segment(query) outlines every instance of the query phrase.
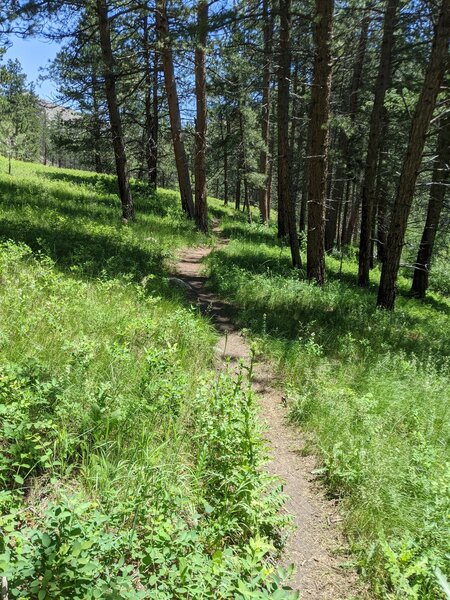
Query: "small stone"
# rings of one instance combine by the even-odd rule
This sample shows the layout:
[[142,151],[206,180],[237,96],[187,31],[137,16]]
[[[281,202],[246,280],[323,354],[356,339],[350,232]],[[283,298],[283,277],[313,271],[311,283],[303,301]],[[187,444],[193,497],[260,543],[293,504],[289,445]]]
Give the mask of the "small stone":
[[188,283],[179,278],[175,277],[170,277],[168,280],[169,284],[174,287],[187,291],[193,291],[193,290],[192,286]]

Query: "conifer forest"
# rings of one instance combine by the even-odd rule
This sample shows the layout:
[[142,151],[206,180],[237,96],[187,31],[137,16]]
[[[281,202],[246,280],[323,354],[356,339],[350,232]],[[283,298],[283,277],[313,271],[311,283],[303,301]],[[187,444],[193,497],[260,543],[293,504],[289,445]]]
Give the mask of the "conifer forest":
[[450,0],[0,0],[0,600],[295,600],[450,600]]

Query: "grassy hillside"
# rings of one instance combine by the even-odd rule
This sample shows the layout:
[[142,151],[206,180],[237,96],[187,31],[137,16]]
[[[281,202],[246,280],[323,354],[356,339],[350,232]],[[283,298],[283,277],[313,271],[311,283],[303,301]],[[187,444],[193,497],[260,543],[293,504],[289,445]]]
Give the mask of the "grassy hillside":
[[[153,197],[143,184],[133,183],[138,219],[131,227],[122,226],[112,177],[14,162],[12,178],[6,174],[6,162],[0,159],[0,532],[0,570],[6,573],[12,597],[25,598],[287,598],[292,597],[271,565],[283,524],[278,512],[282,500],[275,484],[259,470],[265,456],[251,394],[227,376],[211,375],[215,334],[209,324],[167,283],[168,267],[178,247],[210,242],[181,217],[176,193],[162,190]],[[289,252],[277,243],[274,230],[248,224],[213,200],[212,212],[221,217],[224,233],[232,238],[230,246],[210,256],[211,285],[236,305],[236,316],[276,365],[282,385],[288,393],[291,418],[309,434],[305,452],[319,451],[324,462],[320,473],[331,495],[342,498],[347,516],[345,525],[359,565],[379,598],[429,600],[444,597],[436,575],[437,569],[449,574],[450,311],[449,299],[433,291],[424,303],[407,298],[408,280],[403,277],[395,314],[375,309],[375,285],[368,292],[355,287],[356,264],[352,257],[328,257],[329,281],[323,290],[305,282],[290,267]],[[434,282],[435,289],[447,289],[440,276]],[[438,272],[450,276],[443,264]]]
[[[342,498],[347,514],[345,526],[360,566],[380,598],[429,600],[445,597],[436,579],[436,568],[446,572],[449,579],[450,446],[450,300],[433,292],[423,303],[407,297],[408,280],[400,279],[401,294],[394,314],[375,308],[375,284],[369,292],[356,287],[357,263],[350,259],[328,258],[329,281],[322,290],[304,281],[290,266],[289,252],[277,243],[274,231],[229,220],[223,222],[224,232],[234,239],[227,248],[213,254],[209,262],[213,287],[237,305],[236,317],[259,342],[261,351],[272,358],[278,368],[280,383],[288,393],[291,418],[310,434],[308,451],[319,450],[323,460],[322,476],[331,495]],[[372,275],[374,283],[380,274],[376,270]]]
[[180,246],[209,242],[181,217],[176,193],[161,191],[153,198],[143,185],[134,184],[138,218],[134,226],[122,227],[112,177],[13,162],[13,176],[6,175],[6,161],[0,160],[0,571],[7,576],[11,598],[150,598],[157,600],[180,598],[290,598],[271,562],[283,523],[277,512],[282,500],[276,485],[260,469],[265,454],[255,417],[254,401],[247,388],[226,375],[212,375],[212,358],[216,336],[209,324],[167,284],[167,262]]

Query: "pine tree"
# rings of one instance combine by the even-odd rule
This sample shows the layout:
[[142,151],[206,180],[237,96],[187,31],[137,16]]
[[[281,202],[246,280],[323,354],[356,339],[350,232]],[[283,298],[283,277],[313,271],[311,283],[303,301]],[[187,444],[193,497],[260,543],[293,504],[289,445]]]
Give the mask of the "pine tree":
[[289,96],[291,69],[290,32],[291,24],[291,0],[280,0],[279,4],[280,22],[280,49],[278,79],[278,104],[277,108],[278,126],[278,208],[279,212],[283,211],[281,218],[285,230],[289,237],[292,261],[293,267],[300,267],[301,263],[295,213],[295,200],[292,193],[292,159],[289,141]]
[[358,282],[360,286],[365,287],[369,285],[369,276],[371,253],[371,244],[375,199],[375,193],[377,166],[383,130],[383,108],[385,95],[390,82],[394,39],[395,23],[399,4],[399,0],[388,0],[384,20],[380,60],[375,88],[374,104],[371,115],[367,154],[362,192],[362,204]]
[[450,111],[448,108],[446,113],[441,119],[431,184],[429,201],[426,220],[419,248],[415,266],[411,291],[417,298],[424,298],[428,287],[430,267],[437,232],[446,194],[446,188],[450,182]]
[[273,13],[269,9],[269,0],[263,0],[262,10],[263,26],[263,52],[264,58],[262,88],[262,115],[261,117],[262,129],[261,133],[263,146],[260,155],[260,170],[263,176],[263,184],[259,192],[259,205],[261,222],[267,226],[269,217],[270,191],[269,185],[269,148],[270,124],[271,86],[272,62]]
[[96,12],[97,16],[101,50],[103,62],[103,71],[106,97],[108,106],[110,125],[115,158],[116,170],[122,207],[122,216],[125,223],[134,217],[134,209],[133,202],[129,180],[128,168],[124,137],[121,118],[118,106],[116,84],[116,74],[114,68],[114,59],[111,42],[110,23],[108,16],[108,8],[106,0],[96,0]]
[[199,0],[197,8],[197,17],[198,37],[197,46],[195,52],[195,75],[196,97],[196,125],[195,156],[195,218],[198,229],[204,232],[208,230],[207,194],[206,185],[206,146],[207,112],[206,77],[206,65],[205,61],[208,26],[208,1]]
[[169,29],[167,9],[167,0],[157,0],[156,11],[156,26],[158,34],[159,46],[163,65],[165,86],[169,111],[173,147],[183,210],[189,218],[194,218],[195,214],[188,164],[182,129],[178,94],[174,68],[173,57]]
[[308,223],[307,246],[307,276],[320,284],[325,283],[325,250],[324,245],[325,211],[329,136],[328,129],[331,82],[331,43],[333,12],[334,4],[333,0],[316,0],[316,10],[314,22],[314,36],[315,54],[311,96],[311,117],[308,156],[309,165],[308,172]]
[[448,62],[448,48],[450,32],[450,0],[441,0],[439,17],[435,29],[431,54],[421,93],[413,115],[406,154],[404,160],[391,219],[387,243],[386,254],[382,269],[377,302],[378,306],[393,310],[395,302],[395,291],[402,250],[418,172],[420,166],[426,135],[433,113]]
[[[360,90],[362,83],[363,66],[365,61],[369,27],[371,19],[371,5],[369,4],[362,19],[357,49],[354,59],[349,89],[345,89],[346,97],[344,101],[349,122],[350,134],[343,129],[339,131],[337,138],[337,149],[339,160],[336,170],[333,193],[326,214],[325,239],[325,248],[327,252],[331,251],[334,245],[337,233],[337,228],[344,202],[344,194],[356,177],[354,162],[356,136],[355,131],[356,121],[359,105]],[[344,216],[344,230],[346,221]]]

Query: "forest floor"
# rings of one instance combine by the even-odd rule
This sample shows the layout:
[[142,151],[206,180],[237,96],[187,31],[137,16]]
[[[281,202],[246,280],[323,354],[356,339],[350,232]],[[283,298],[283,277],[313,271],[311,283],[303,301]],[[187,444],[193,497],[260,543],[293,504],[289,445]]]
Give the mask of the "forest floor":
[[[304,441],[299,430],[288,423],[284,395],[276,386],[276,376],[271,365],[262,355],[253,353],[250,343],[246,340],[245,333],[235,325],[231,316],[230,306],[207,288],[208,279],[204,272],[203,260],[214,250],[210,247],[201,246],[183,250],[176,265],[176,276],[187,284],[186,291],[199,305],[203,313],[207,314],[220,334],[217,350],[219,370],[229,364],[237,370],[240,363],[252,370],[252,385],[261,409],[261,418],[269,448],[270,462],[266,465],[269,472],[281,480],[287,499],[285,508],[293,520],[294,528],[287,540],[281,561],[283,566],[293,565],[295,569],[290,583],[294,589],[301,591],[301,598],[315,600],[338,600],[367,597],[355,571],[349,564],[350,552],[340,526],[341,518],[337,501],[327,499],[315,473],[318,465],[314,456],[304,452]],[[220,238],[218,246],[226,246],[229,240]]]

